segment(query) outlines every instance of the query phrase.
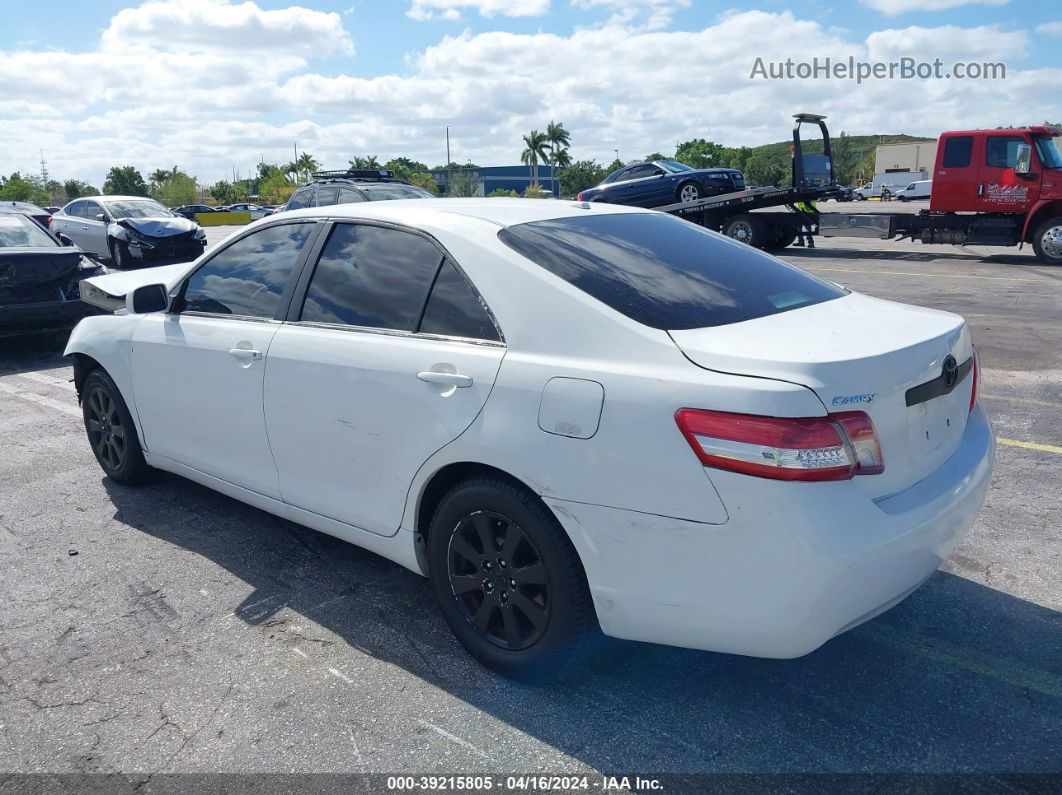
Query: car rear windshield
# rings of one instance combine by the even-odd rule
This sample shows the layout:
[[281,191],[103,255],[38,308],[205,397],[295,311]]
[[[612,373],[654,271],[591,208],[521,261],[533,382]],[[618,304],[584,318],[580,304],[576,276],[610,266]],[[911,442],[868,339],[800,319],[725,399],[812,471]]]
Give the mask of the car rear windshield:
[[746,245],[677,218],[662,214],[617,213],[539,221],[511,226],[498,233],[501,240],[512,249],[633,320],[653,328],[675,330],[726,325],[827,301],[845,295],[847,291]]
[[0,214],[0,248],[20,247],[56,247],[56,242],[34,221],[19,214]]

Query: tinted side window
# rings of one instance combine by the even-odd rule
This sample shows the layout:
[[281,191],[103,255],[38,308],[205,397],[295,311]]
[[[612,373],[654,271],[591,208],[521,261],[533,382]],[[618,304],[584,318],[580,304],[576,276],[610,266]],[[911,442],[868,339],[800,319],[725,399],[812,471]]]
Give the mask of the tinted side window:
[[188,280],[184,296],[186,310],[222,314],[229,314],[263,318],[274,317],[289,276],[314,226],[313,222],[274,226],[255,232],[225,248],[194,273]]
[[973,136],[954,136],[946,138],[945,149],[942,164],[943,168],[961,168],[970,166],[973,141]]
[[625,213],[570,217],[515,225],[499,231],[499,238],[515,251],[629,318],[653,328],[675,330],[715,326],[744,321],[826,301],[847,294],[841,289],[765,253],[669,215]]
[[317,194],[317,206],[330,206],[336,204],[339,191],[338,187],[334,186],[319,186]]
[[313,186],[309,186],[296,191],[290,198],[287,205],[288,210],[300,209],[308,206],[313,196]]
[[987,167],[1006,168],[1014,168],[1017,163],[1017,150],[1020,145],[1028,143],[1023,136],[1005,135],[996,135],[987,137],[986,156],[986,163]]
[[480,297],[453,264],[448,261],[443,264],[429,298],[419,330],[423,333],[486,340],[499,341],[499,335]]
[[309,284],[301,315],[301,320],[400,330],[412,332],[416,326],[431,284],[442,258],[440,250],[426,238],[398,230],[358,224],[337,224],[323,250]]
[[365,200],[363,195],[359,191],[348,188],[341,188],[339,194],[338,203],[340,204],[361,202]]
[[67,206],[64,212],[68,215],[74,217],[83,217],[83,213],[86,202],[82,201],[76,201]]

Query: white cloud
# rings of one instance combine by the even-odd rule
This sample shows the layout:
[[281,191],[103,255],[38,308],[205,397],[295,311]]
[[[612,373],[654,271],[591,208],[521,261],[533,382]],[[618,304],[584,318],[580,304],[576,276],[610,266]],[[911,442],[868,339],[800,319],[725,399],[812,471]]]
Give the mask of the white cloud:
[[498,15],[508,17],[540,16],[549,10],[550,0],[411,0],[407,16],[419,21],[426,21],[437,19],[456,20],[460,19],[462,10],[472,10],[487,18]]
[[222,51],[226,53],[281,50],[289,54],[345,52],[353,54],[353,43],[344,28],[339,14],[316,11],[296,6],[275,10],[263,10],[253,2],[231,3],[226,0],[151,0],[135,8],[124,9],[115,15],[101,37],[101,49],[116,53],[145,50],[169,50],[194,53]]
[[1007,4],[1010,0],[860,0],[863,4],[889,16],[893,16],[911,12],[919,12],[947,10],[969,5],[998,6]]
[[1025,35],[985,28],[941,27],[880,31],[864,39],[789,12],[737,11],[698,31],[648,30],[645,26],[581,28],[567,34],[490,32],[442,37],[437,43],[411,55],[401,72],[368,77],[358,74],[355,60],[340,74],[320,74],[308,53],[291,51],[286,40],[249,58],[246,50],[207,46],[200,37],[197,53],[171,51],[169,47],[126,51],[48,52],[1,52],[0,146],[6,171],[33,168],[43,147],[53,175],[86,179],[98,186],[110,165],[130,163],[144,171],[176,164],[208,183],[236,170],[249,174],[262,156],[268,162],[288,162],[294,140],[328,167],[343,167],[352,155],[407,156],[433,164],[445,162],[445,126],[450,125],[454,158],[490,165],[517,162],[522,134],[555,118],[573,132],[572,158],[610,161],[617,146],[624,160],[673,148],[676,142],[702,136],[731,146],[785,140],[793,112],[826,112],[832,132],[936,134],[945,129],[984,127],[1052,119],[1062,104],[1062,68],[1009,69],[1005,81],[851,81],[751,80],[748,76],[757,53],[771,59],[895,57],[913,45],[919,56],[999,59],[1002,46],[1011,56],[1025,50]]
[[1037,26],[1036,32],[1040,34],[1056,36],[1062,36],[1062,21],[1054,21],[1052,22],[1044,23]]
[[586,9],[603,8],[613,12],[609,21],[609,25],[632,25],[644,20],[644,27],[651,30],[663,29],[669,25],[675,11],[680,8],[688,8],[692,0],[572,0],[572,5]]
[[1026,55],[1029,44],[1028,35],[1023,31],[1004,31],[997,25],[992,25],[964,28],[951,25],[930,28],[915,26],[900,29],[888,29],[871,33],[867,39],[868,55],[873,60],[889,60],[904,56],[915,56],[921,61],[931,61],[935,58],[963,60],[986,59],[997,60],[1003,58]]

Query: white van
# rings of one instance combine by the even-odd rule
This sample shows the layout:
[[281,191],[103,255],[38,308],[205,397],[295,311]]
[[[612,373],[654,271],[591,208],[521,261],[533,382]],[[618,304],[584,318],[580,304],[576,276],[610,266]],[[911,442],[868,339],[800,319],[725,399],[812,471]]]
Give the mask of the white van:
[[930,199],[932,180],[921,180],[910,183],[902,190],[897,193],[896,198],[902,201],[926,199]]

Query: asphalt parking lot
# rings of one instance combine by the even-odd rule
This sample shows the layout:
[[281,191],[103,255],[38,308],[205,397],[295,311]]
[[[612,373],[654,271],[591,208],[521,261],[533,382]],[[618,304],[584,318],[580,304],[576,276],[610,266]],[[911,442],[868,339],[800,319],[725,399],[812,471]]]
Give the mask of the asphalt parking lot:
[[[797,661],[760,660],[609,640],[588,668],[539,688],[515,684],[478,667],[459,647],[439,616],[426,581],[370,553],[289,523],[171,475],[138,490],[104,480],[84,438],[69,368],[52,340],[0,341],[0,489],[0,599],[0,770],[11,771],[156,773],[182,771],[473,772],[652,774],[703,772],[1062,772],[1062,270],[1041,266],[1030,252],[826,239],[814,250],[786,249],[784,258],[857,291],[962,313],[969,321],[983,367],[982,395],[1001,439],[988,503],[969,538],[925,586],[896,608]],[[231,229],[208,229],[214,243]]]

